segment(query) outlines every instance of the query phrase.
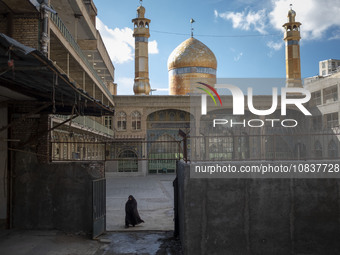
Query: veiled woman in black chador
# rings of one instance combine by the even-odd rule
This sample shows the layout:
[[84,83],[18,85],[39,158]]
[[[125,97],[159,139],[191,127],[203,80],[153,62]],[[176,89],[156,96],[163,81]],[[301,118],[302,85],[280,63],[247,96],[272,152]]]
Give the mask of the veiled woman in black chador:
[[140,217],[137,208],[137,202],[133,196],[131,194],[128,198],[128,201],[126,202],[125,209],[126,214],[125,219],[125,227],[128,228],[130,224],[131,225],[134,227],[134,226],[144,222]]

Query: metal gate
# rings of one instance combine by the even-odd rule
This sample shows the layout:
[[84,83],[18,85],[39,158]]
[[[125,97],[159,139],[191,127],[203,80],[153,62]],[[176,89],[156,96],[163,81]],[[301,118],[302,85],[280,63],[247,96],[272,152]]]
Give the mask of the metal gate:
[[148,164],[148,165],[149,174],[156,174],[175,173],[176,171],[176,160],[172,159],[159,159],[155,160],[149,159]]
[[106,229],[106,179],[104,178],[102,179],[94,180],[92,183],[92,193],[93,215],[93,232],[92,237],[93,239],[104,233]]

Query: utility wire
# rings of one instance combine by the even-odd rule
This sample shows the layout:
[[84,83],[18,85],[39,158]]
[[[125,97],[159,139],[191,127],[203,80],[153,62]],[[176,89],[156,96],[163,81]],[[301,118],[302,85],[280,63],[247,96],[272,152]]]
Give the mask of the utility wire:
[[[280,34],[260,34],[254,35],[256,34],[250,35],[211,35],[197,34],[194,36],[209,37],[214,37],[229,38],[233,38],[250,37],[260,37],[277,36],[282,36],[281,32]],[[182,33],[170,32],[155,30],[149,30],[152,32],[165,34],[176,35],[186,36],[190,36],[190,34],[186,33]]]

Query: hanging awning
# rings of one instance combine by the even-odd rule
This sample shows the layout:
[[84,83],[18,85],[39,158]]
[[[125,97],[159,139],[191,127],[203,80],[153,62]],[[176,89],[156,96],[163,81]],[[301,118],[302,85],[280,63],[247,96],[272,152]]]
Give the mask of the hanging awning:
[[80,88],[77,88],[76,84],[69,79],[66,74],[62,73],[53,63],[38,50],[28,47],[5,35],[0,33],[0,87],[2,87],[37,101],[44,103],[50,102],[52,105],[43,111],[52,114],[68,115],[76,110],[78,114],[83,115],[93,116],[114,115],[114,108],[104,104],[99,100],[92,97],[85,91]]

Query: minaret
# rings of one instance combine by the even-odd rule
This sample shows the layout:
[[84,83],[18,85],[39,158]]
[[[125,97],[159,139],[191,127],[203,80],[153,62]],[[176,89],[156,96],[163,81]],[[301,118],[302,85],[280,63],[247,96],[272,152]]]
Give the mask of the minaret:
[[131,21],[134,23],[134,31],[133,36],[135,39],[135,73],[134,86],[133,88],[135,95],[149,95],[150,91],[149,75],[148,56],[148,39],[150,36],[149,29],[150,19],[145,18],[145,9],[141,4],[137,9],[137,17]]
[[285,43],[286,68],[286,87],[302,87],[301,75],[300,56],[300,49],[299,42],[301,38],[300,35],[300,29],[301,23],[295,21],[296,12],[292,9],[292,5],[290,5],[290,9],[288,13],[288,22],[283,25],[285,29],[284,37]]

